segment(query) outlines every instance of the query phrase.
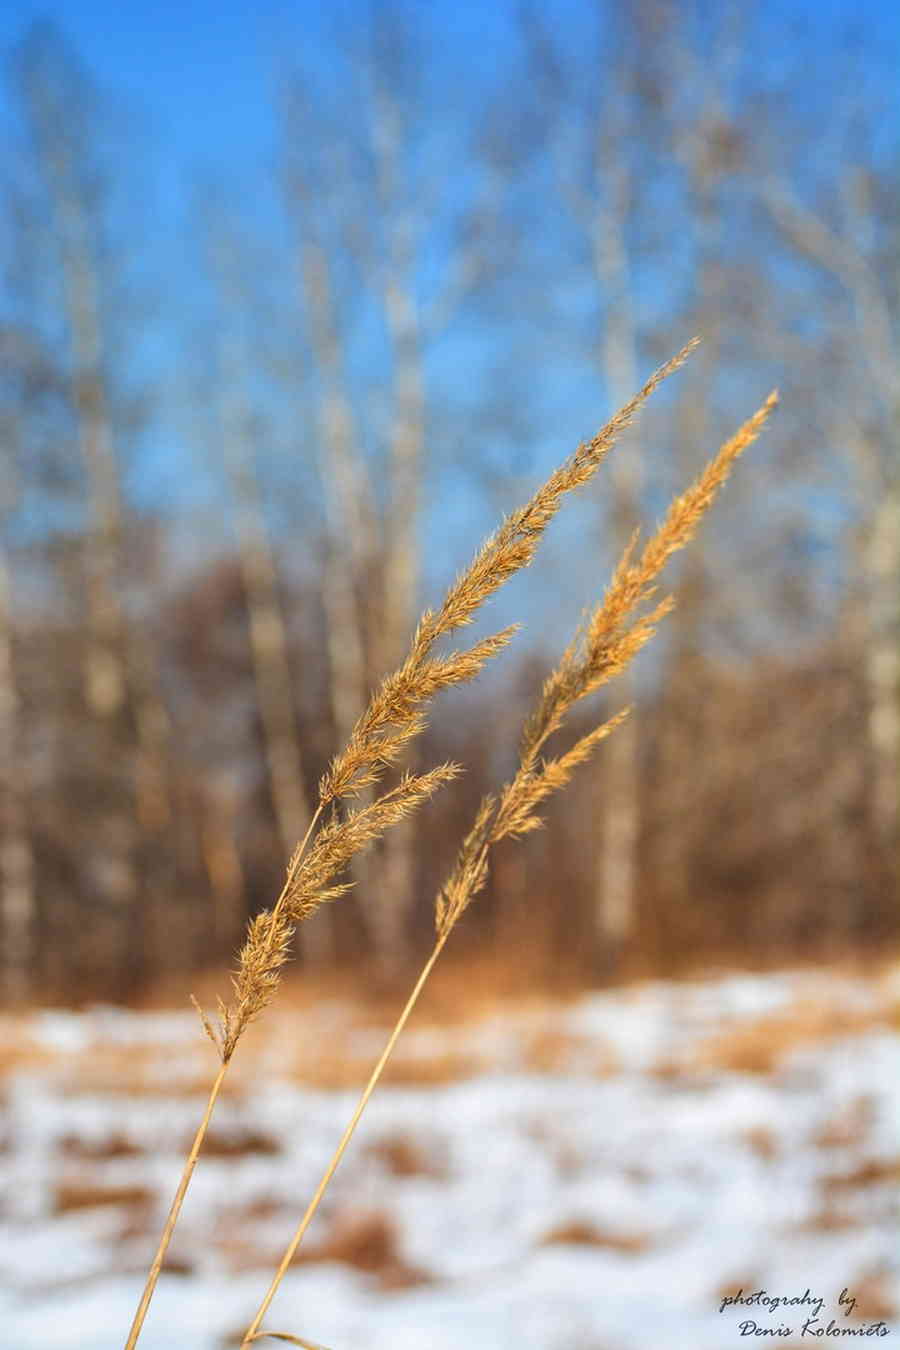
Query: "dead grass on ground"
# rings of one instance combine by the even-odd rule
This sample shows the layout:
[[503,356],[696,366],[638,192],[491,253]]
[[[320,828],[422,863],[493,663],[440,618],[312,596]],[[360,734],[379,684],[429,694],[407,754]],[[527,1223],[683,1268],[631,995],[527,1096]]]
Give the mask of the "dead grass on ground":
[[372,1142],[365,1149],[365,1155],[379,1163],[392,1175],[399,1178],[422,1177],[438,1180],[446,1179],[448,1171],[445,1161],[428,1153],[415,1141],[402,1133],[383,1137]]
[[850,1291],[857,1301],[852,1316],[869,1322],[890,1321],[898,1316],[900,1309],[890,1291],[891,1281],[890,1272],[885,1268],[877,1267],[865,1273],[854,1281]]
[[863,1159],[848,1171],[831,1174],[823,1178],[822,1183],[824,1190],[828,1193],[850,1192],[877,1185],[894,1184],[900,1181],[900,1156],[889,1159],[871,1157]]
[[744,1132],[744,1139],[751,1152],[763,1162],[772,1162],[778,1157],[780,1150],[777,1138],[773,1131],[765,1126],[758,1125],[751,1127]]
[[874,1118],[874,1100],[869,1096],[860,1096],[848,1104],[827,1120],[813,1133],[811,1141],[816,1148],[824,1150],[855,1147],[862,1143]]
[[57,1184],[54,1194],[54,1211],[59,1214],[90,1208],[112,1206],[151,1210],[155,1199],[153,1192],[145,1186],[126,1184],[95,1183],[87,1181],[64,1181]]
[[777,1070],[790,1053],[804,1046],[844,1037],[860,1035],[885,1022],[884,1013],[858,1011],[810,1002],[797,1003],[784,1013],[765,1017],[720,1033],[702,1042],[691,1053],[686,1067],[697,1071],[719,1071],[766,1075]]
[[626,1255],[640,1255],[653,1245],[653,1239],[645,1233],[613,1231],[601,1228],[593,1222],[579,1219],[571,1219],[549,1230],[540,1240],[540,1245],[570,1245],[585,1246],[617,1252]]
[[559,1074],[577,1070],[602,1078],[611,1077],[621,1071],[621,1063],[613,1049],[594,1037],[573,1034],[564,1027],[544,1026],[526,1030],[521,1037],[522,1067],[529,1072],[543,1074]]
[[205,1154],[211,1158],[234,1160],[253,1155],[276,1156],[282,1151],[278,1140],[262,1131],[244,1127],[236,1127],[229,1130],[222,1128],[211,1128],[207,1136],[204,1148]]
[[827,1199],[810,1216],[799,1223],[790,1227],[789,1232],[793,1234],[810,1235],[832,1234],[852,1230],[861,1226],[861,1219],[844,1208]]
[[[377,1210],[351,1210],[337,1215],[325,1235],[297,1253],[295,1266],[334,1263],[348,1266],[372,1279],[384,1291],[404,1289],[431,1283],[433,1278],[425,1271],[410,1264],[403,1256],[397,1227],[386,1214]],[[214,1245],[231,1273],[264,1269],[271,1265],[276,1254],[270,1241],[255,1241],[252,1234],[225,1237]]]
[[58,1141],[58,1150],[62,1158],[85,1162],[104,1162],[140,1156],[145,1152],[138,1144],[119,1133],[114,1133],[98,1139],[85,1138],[74,1134],[67,1134]]

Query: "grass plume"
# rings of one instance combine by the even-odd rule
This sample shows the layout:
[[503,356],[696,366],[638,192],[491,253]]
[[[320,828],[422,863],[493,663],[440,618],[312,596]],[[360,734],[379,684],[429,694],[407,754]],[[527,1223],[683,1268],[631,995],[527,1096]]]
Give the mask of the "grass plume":
[[660,620],[673,608],[673,597],[665,598],[648,613],[634,617],[637,610],[654,596],[656,579],[673,554],[689,542],[740,455],[755,440],[777,403],[777,393],[772,393],[761,408],[722,447],[693,485],[673,501],[663,521],[635,563],[633,559],[638,540],[635,534],[622,556],[602,602],[586,618],[543,687],[537,705],[523,728],[517,772],[496,797],[485,797],[455,866],[436,903],[436,925],[439,936],[446,937],[469,903],[483,887],[488,877],[488,849],[505,838],[522,836],[542,825],[536,810],[548,795],[568,784],[573,772],[628,715],[628,709],[592,730],[558,758],[541,759],[541,751],[552,735],[560,730],[574,705],[620,674],[652,637]]
[[219,1057],[221,1064],[179,1183],[124,1349],[136,1346],[225,1075],[243,1033],[275,996],[296,924],[308,918],[319,906],[344,894],[350,885],[338,879],[354,856],[375,843],[387,829],[405,819],[460,770],[455,765],[442,765],[422,775],[404,775],[399,784],[357,810],[341,804],[378,784],[388,769],[398,763],[412,740],[425,729],[427,704],[441,691],[472,680],[510,641],[516,628],[506,628],[465,648],[440,655],[437,643],[465,626],[510,577],[531,563],[542,536],[569,493],[590,481],[619,437],[657,387],[685,362],[697,343],[696,338],[662,366],[592,439],[583,443],[481,547],[466,570],[451,584],[440,607],[422,614],[404,662],[383,680],[356,724],[346,746],[334,758],[320,781],[318,804],[304,836],[288,865],[285,883],[273,907],[253,918],[239,956],[230,1003],[219,1002],[216,1022],[199,1009],[202,1024]]
[[243,1031],[260,1014],[276,992],[280,971],[288,957],[293,928],[322,904],[340,897],[350,889],[350,883],[333,884],[333,879],[346,868],[352,858],[372,846],[387,829],[410,816],[423,803],[460,773],[459,766],[448,762],[420,775],[405,774],[398,785],[365,807],[331,819],[319,831],[307,855],[305,865],[289,869],[291,877],[280,909],[258,915],[251,925],[234,980],[234,1001],[221,1010],[219,1035],[212,1034],[224,1061],[230,1059]]
[[623,431],[632,423],[638,411],[661,383],[683,365],[699,341],[695,338],[661,367],[591,440],[585,442],[547,479],[524,506],[512,513],[480,548],[467,569],[454,581],[438,611],[427,610],[419,621],[407,659],[400,668],[386,678],[358,722],[347,746],[334,758],[320,785],[320,801],[325,804],[376,782],[387,766],[395,761],[419,729],[422,704],[444,686],[471,678],[509,637],[509,629],[446,659],[432,655],[438,640],[469,624],[478,610],[513,575],[531,563],[544,532],[560,508],[566,495],[590,480]]
[[622,722],[630,710],[622,711],[577,740],[567,751],[548,759],[541,754],[550,738],[562,728],[575,705],[621,673],[648,642],[673,604],[670,596],[645,609],[655,595],[658,576],[672,555],[689,542],[741,454],[757,438],[779,399],[773,392],[762,406],[719,450],[695,482],[672,502],[661,524],[638,555],[638,534],[634,535],[618,564],[602,601],[585,617],[558,664],[545,681],[534,709],[522,729],[516,773],[498,792],[483,799],[453,867],[435,902],[436,941],[335,1151],[242,1342],[242,1350],[264,1335],[260,1327],[426,982],[454,926],[488,880],[490,849],[504,839],[522,837],[542,825],[538,810],[550,795],[567,785],[575,771]]

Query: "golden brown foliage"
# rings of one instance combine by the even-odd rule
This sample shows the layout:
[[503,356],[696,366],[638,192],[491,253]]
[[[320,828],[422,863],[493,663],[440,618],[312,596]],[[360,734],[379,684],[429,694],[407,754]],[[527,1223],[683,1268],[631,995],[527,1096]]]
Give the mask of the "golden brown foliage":
[[[425,726],[424,705],[441,690],[470,680],[507,645],[515,630],[509,627],[463,650],[435,655],[437,641],[471,622],[475,613],[511,576],[530,563],[543,534],[567,493],[589,481],[618,437],[659,383],[681,366],[697,343],[693,341],[662,367],[592,440],[585,442],[481,548],[467,570],[452,584],[439,610],[423,613],[406,659],[375,691],[343,750],[334,759],[319,783],[319,804],[288,867],[286,881],[273,908],[252,920],[233,980],[233,999],[228,1007],[219,999],[217,1028],[199,1009],[203,1026],[222,1062],[184,1169],[125,1347],[135,1347],[228,1066],[242,1033],[273,998],[288,953],[294,926],[349,888],[337,878],[352,858],[405,818],[459,771],[455,765],[445,764],[421,775],[405,775],[398,785],[357,810],[341,811],[340,801],[373,787]],[[439,907],[440,942],[486,876],[486,846],[496,838],[533,828],[533,810],[548,792],[561,785],[615,723],[600,729],[555,762],[536,765],[537,750],[555,726],[553,713],[522,764],[520,792],[480,811],[461,883]],[[571,651],[572,668],[560,685],[555,704],[561,717],[567,705],[600,682],[592,632],[583,671]],[[654,615],[608,644],[604,679],[627,662],[651,634]],[[366,1093],[371,1092],[439,951],[435,948]],[[243,1343],[250,1344],[293,1252],[293,1246]],[[334,1167],[354,1128],[355,1119],[334,1161]],[[689,525],[693,507],[686,505],[684,518]]]
[[388,764],[393,763],[421,726],[421,705],[444,687],[473,678],[485,662],[505,645],[515,629],[508,629],[444,660],[431,656],[437,640],[470,623],[476,612],[510,577],[531,563],[541,538],[568,493],[590,480],[615,442],[656,388],[685,362],[697,343],[696,338],[655,372],[643,387],[591,440],[581,444],[520,509],[510,515],[480,549],[469,566],[451,586],[439,610],[425,612],[418,624],[406,662],[385,680],[360,719],[346,748],[334,759],[320,786],[320,799],[324,804],[377,781]]
[[[221,1054],[229,1060],[242,1033],[271,1000],[277,987],[280,970],[288,958],[294,925],[312,913],[317,907],[346,893],[351,883],[328,884],[345,868],[351,858],[369,848],[389,828],[409,816],[441,786],[456,777],[461,770],[454,764],[443,764],[422,775],[405,774],[398,785],[362,809],[334,816],[317,833],[301,868],[298,853],[288,868],[288,880],[279,905],[272,911],[264,911],[252,921],[234,980],[234,1001],[230,1007],[220,1007]],[[218,1045],[216,1037],[205,1022],[208,1033]]]
[[[666,598],[648,613],[634,614],[655,595],[655,579],[670,556],[690,539],[741,452],[756,438],[778,401],[774,392],[760,410],[722,447],[692,487],[674,501],[662,523],[634,563],[637,534],[626,547],[603,601],[586,617],[541,691],[535,710],[524,724],[517,771],[497,796],[484,797],[449,878],[436,898],[436,942],[392,1031],[331,1160],[293,1236],[241,1344],[243,1349],[264,1334],[260,1326],[294,1257],[425,984],[457,920],[487,882],[490,847],[504,838],[524,835],[542,824],[536,810],[547,796],[567,784],[573,772],[620,723],[628,713],[622,712],[579,739],[568,751],[553,759],[539,757],[545,744],[562,726],[574,705],[625,669],[654,633],[657,623],[672,607]],[[613,1238],[577,1227],[550,1236],[550,1241],[585,1241],[639,1251],[646,1240],[642,1234]],[[463,602],[452,612],[465,615]]]
[[[654,373],[643,387],[590,441],[584,442],[480,548],[469,566],[450,587],[439,610],[423,613],[404,664],[385,678],[358,721],[346,747],[334,759],[319,784],[319,805],[308,832],[289,863],[286,883],[274,907],[253,919],[239,959],[231,1005],[220,1003],[217,1029],[201,1012],[204,1028],[225,1062],[230,1059],[242,1033],[272,999],[288,955],[294,925],[309,917],[319,906],[344,894],[351,884],[333,881],[356,855],[375,843],[387,829],[401,821],[460,771],[453,765],[443,765],[421,776],[406,775],[397,786],[360,809],[339,814],[338,800],[356,796],[375,785],[425,727],[424,706],[442,690],[469,681],[509,643],[517,628],[511,625],[465,649],[438,656],[433,652],[439,639],[470,623],[477,610],[515,573],[531,563],[540,539],[568,493],[588,482],[620,435],[659,384],[682,365],[696,345],[696,338]],[[505,833],[518,834],[535,826],[530,808],[568,777],[575,766],[615,724],[600,729],[560,759],[544,765],[507,812],[501,808],[495,830],[506,824]],[[649,619],[623,636],[608,662],[624,665],[652,632]],[[328,807],[331,816],[313,837],[313,830]]]

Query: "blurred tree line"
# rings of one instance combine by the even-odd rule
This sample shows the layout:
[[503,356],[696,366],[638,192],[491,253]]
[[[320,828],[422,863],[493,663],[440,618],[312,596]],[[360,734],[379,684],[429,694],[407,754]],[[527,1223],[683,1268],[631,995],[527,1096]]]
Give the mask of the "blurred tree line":
[[[699,331],[701,353],[644,417],[528,579],[532,636],[508,655],[502,673],[454,706],[438,706],[418,758],[459,757],[467,775],[357,872],[355,893],[298,932],[303,962],[365,961],[368,973],[393,978],[424,941],[433,895],[481,793],[499,781],[546,656],[605,578],[616,552],[778,382],[784,410],[674,578],[678,607],[634,687],[611,690],[613,708],[635,697],[639,710],[536,837],[507,850],[459,945],[542,952],[548,967],[575,953],[588,977],[634,968],[674,971],[714,956],[783,960],[879,945],[897,936],[900,787],[900,356],[896,138],[885,135],[885,86],[864,40],[837,33],[811,85],[809,36],[760,10],[650,1],[631,6],[581,4],[570,28],[527,4],[511,13],[509,46],[490,81],[449,66],[420,10],[379,6],[335,41],[327,70],[285,44],[269,83],[279,146],[243,183],[196,173],[179,238],[185,274],[138,275],[134,260],[153,256],[154,218],[128,197],[131,170],[115,112],[66,37],[44,23],[25,34],[6,65],[13,128],[2,153],[0,347],[0,907],[4,998],[127,996],[163,975],[229,959],[249,914],[272,900],[323,766],[347,736],[377,678],[401,659],[416,616],[495,518],[636,389],[650,368]],[[139,491],[139,468],[150,461],[173,490]],[[212,503],[191,504],[194,480],[215,483]]]

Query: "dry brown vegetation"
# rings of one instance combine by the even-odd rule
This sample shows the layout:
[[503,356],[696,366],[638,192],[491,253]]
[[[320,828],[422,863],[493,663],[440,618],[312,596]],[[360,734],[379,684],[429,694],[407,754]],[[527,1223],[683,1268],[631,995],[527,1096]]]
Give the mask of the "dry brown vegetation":
[[889,1275],[887,1269],[875,1268],[856,1281],[853,1292],[857,1302],[852,1316],[867,1321],[889,1320],[897,1316],[898,1310],[897,1305],[889,1290]]
[[396,1227],[387,1216],[378,1211],[349,1212],[336,1217],[329,1231],[321,1241],[309,1247],[299,1259],[303,1262],[337,1262],[348,1265],[375,1277],[384,1289],[396,1289],[429,1283],[431,1278],[426,1273],[411,1266],[402,1257]]
[[799,1048],[826,1040],[859,1035],[884,1022],[884,1011],[857,1012],[814,1003],[795,1004],[786,1014],[762,1018],[758,1022],[716,1035],[693,1052],[690,1067],[695,1071],[721,1070],[744,1073],[768,1074],[776,1070],[790,1054]]
[[431,1154],[427,1153],[413,1140],[402,1135],[386,1136],[373,1142],[366,1149],[367,1155],[380,1163],[394,1176],[401,1177],[423,1176],[441,1179],[446,1173],[446,1168]]
[[[297,1248],[376,1084],[444,1084],[485,1068],[476,1037],[400,1037],[419,998],[438,1027],[480,1018],[497,1000],[642,975],[676,976],[736,957],[757,967],[886,952],[896,939],[900,869],[900,480],[896,471],[900,292],[895,282],[896,157],[886,153],[875,66],[846,100],[842,40],[833,51],[840,85],[822,86],[829,157],[810,162],[803,79],[773,97],[771,29],[703,5],[587,6],[561,34],[533,5],[515,6],[516,67],[464,109],[480,134],[433,168],[429,147],[454,139],[420,70],[415,6],[388,6],[341,51],[341,98],[320,97],[300,63],[279,85],[277,169],[254,182],[284,206],[275,232],[224,196],[200,206],[198,309],[186,289],[164,343],[131,316],[131,259],[151,257],[100,114],[105,102],[63,36],[39,24],[16,47],[5,88],[16,129],[3,150],[12,192],[1,235],[0,424],[7,448],[0,489],[0,994],[12,1005],[145,997],[158,979],[179,1003],[198,966],[218,970],[238,950],[224,1001],[201,974],[201,1019],[221,1064],[210,1087],[205,1042],[165,1064],[153,1046],[85,1045],[62,1058],[25,1032],[2,1038],[0,1075],[46,1068],[63,1094],[118,1093],[153,1113],[162,1097],[200,1108],[196,1136],[172,1129],[188,1156],[128,1340],[135,1347],[159,1271],[190,1264],[168,1246],[196,1161],[273,1155],[278,1142],[252,1114],[265,1073],[324,1088],[362,1088],[360,1103],[282,1261],[259,1318]],[[687,358],[690,344],[629,399],[643,368],[693,330],[708,335],[678,399],[612,460],[604,505],[585,504],[586,530],[563,538],[557,592],[618,556],[610,583],[553,669],[537,639],[509,677],[457,718],[432,709],[504,656],[515,626],[463,639],[482,606],[530,561],[563,500],[590,480],[652,391]],[[624,406],[493,533],[445,595],[415,623],[424,583],[445,564],[426,536],[454,522],[441,448],[454,443],[452,490],[506,484],[541,452],[541,401],[572,381]],[[900,1019],[806,1003],[665,1054],[650,1070],[671,1096],[711,1090],[723,1074],[779,1075],[798,1050]],[[644,685],[630,670],[672,604],[659,579],[772,411],[773,394],[650,531],[641,522],[739,420],[744,388],[767,388],[773,369],[786,370],[794,412],[758,477],[676,579],[679,601]],[[141,350],[180,351],[183,318],[205,336],[188,344],[185,441],[223,481],[206,547],[169,569],[183,533],[204,534],[179,501],[137,501],[133,484],[169,433],[165,397]],[[871,1123],[863,1097],[806,1134],[824,1168],[821,1226],[847,1224],[894,1179],[894,1163],[860,1149]],[[139,1208],[112,1180],[145,1143],[114,1133],[61,1139],[60,1209]],[[617,1075],[618,1052],[522,1017],[513,1060],[531,1074]],[[305,1036],[305,1009],[370,986],[387,1047],[372,1071],[374,1038],[351,1016],[321,1038]],[[440,353],[485,330],[484,393],[470,371],[449,380]],[[413,1142],[397,1135],[372,1146],[376,1163],[398,1178],[425,1173]],[[256,1023],[277,994],[298,1032],[275,1051]],[[398,1021],[395,994],[416,970],[432,917],[437,939]],[[744,1139],[760,1163],[782,1162],[773,1133],[758,1125]],[[391,1235],[367,1219],[376,1266],[398,1261]],[[214,1113],[226,1098],[247,1120],[230,1131]],[[566,427],[588,425],[577,394]],[[303,978],[281,987],[295,950]],[[586,788],[560,799],[577,772]]]
[[204,1145],[204,1150],[207,1156],[222,1159],[239,1158],[254,1154],[271,1155],[278,1153],[280,1145],[272,1136],[251,1128],[241,1128],[228,1131],[213,1128],[208,1131]]
[[817,1148],[826,1150],[831,1149],[848,1148],[859,1144],[864,1137],[873,1120],[873,1103],[871,1097],[858,1097],[844,1106],[839,1112],[822,1123],[814,1133],[812,1141]]
[[817,1211],[795,1227],[793,1231],[813,1235],[820,1234],[839,1233],[859,1228],[862,1222],[859,1216],[849,1212],[830,1201],[825,1201]]
[[543,1245],[574,1245],[601,1248],[618,1252],[624,1255],[635,1255],[646,1251],[652,1244],[652,1239],[645,1234],[602,1230],[594,1224],[583,1220],[574,1219],[554,1227],[540,1239]]
[[[692,342],[652,375],[640,391],[588,442],[584,443],[486,543],[448,591],[439,610],[422,614],[404,664],[385,678],[355,726],[346,747],[336,755],[320,781],[318,807],[288,867],[287,879],[274,908],[255,917],[240,956],[232,1005],[220,1004],[220,1026],[203,1023],[226,1065],[244,1031],[274,995],[294,928],[324,903],[346,894],[352,883],[334,881],[357,854],[371,847],[387,830],[405,820],[442,785],[458,774],[458,765],[442,765],[422,775],[404,774],[399,784],[367,804],[342,815],[335,812],[315,831],[322,814],[345,798],[354,799],[378,784],[426,728],[425,709],[437,693],[474,679],[487,661],[499,655],[513,634],[512,627],[448,656],[434,655],[437,642],[471,623],[476,613],[504,583],[533,560],[539,542],[567,494],[588,482],[654,389],[685,362],[696,344]],[[523,773],[532,777],[539,749],[560,724],[569,707],[622,669],[651,635],[657,614],[641,619],[629,633],[619,632],[626,613],[648,597],[648,587],[672,551],[686,542],[738,454],[756,437],[775,399],[722,451],[692,495],[674,504],[672,515],[637,569],[624,569],[609,614],[609,628],[590,633],[590,646],[577,666],[574,659],[544,711],[542,727],[533,732]],[[533,780],[525,813],[553,788],[564,784],[572,770],[613,727],[612,722],[578,744],[563,761],[542,767],[543,789]],[[494,829],[493,840],[528,829],[519,803],[512,803],[512,814]],[[439,900],[439,926],[447,933],[461,910]]]
[[[696,339],[667,361],[591,440],[583,443],[483,545],[446,594],[440,607],[422,614],[403,664],[384,678],[353,727],[347,744],[334,758],[319,782],[318,805],[287,867],[287,877],[274,906],[252,918],[233,979],[232,1001],[219,1000],[215,1022],[196,1005],[204,1028],[221,1062],[180,1179],[126,1344],[128,1350],[137,1344],[174,1229],[238,1041],[275,996],[296,926],[322,906],[348,893],[353,883],[342,878],[351,862],[392,828],[402,824],[443,785],[457,776],[460,767],[449,762],[417,775],[406,770],[398,782],[377,795],[373,791],[426,728],[425,707],[440,692],[473,679],[505,647],[515,629],[507,628],[466,648],[439,655],[436,644],[469,624],[478,610],[510,578],[532,561],[539,543],[567,494],[589,482],[619,437],[657,387],[684,363],[696,345]],[[547,684],[534,721],[526,728],[519,771],[498,800],[484,799],[460,857],[460,865],[437,900],[438,942],[363,1097],[360,1113],[455,922],[487,878],[487,849],[500,839],[529,832],[539,823],[534,808],[563,784],[622,718],[616,717],[577,742],[565,755],[551,762],[537,758],[545,743],[561,726],[570,707],[621,671],[646,643],[670,602],[628,621],[636,607],[652,598],[652,583],[671,553],[688,541],[735,460],[758,433],[777,400],[773,397],[719,453],[696,485],[674,503],[665,522],[634,565],[629,550],[620,562],[606,606],[600,606],[566,652],[556,675]],[[248,1344],[258,1330],[259,1315],[247,1335]],[[334,1170],[350,1134],[335,1154]]]
[[[510,1136],[536,1143],[532,1156],[565,1197],[586,1184],[586,1198],[556,1207],[527,1243],[576,1249],[615,1264],[663,1259],[662,1247],[687,1242],[693,1226],[669,1230],[661,1220],[658,1190],[670,1168],[639,1145],[626,1158],[595,1147],[600,1140],[554,1109],[557,1094],[581,1079],[602,1032],[599,1022],[592,1047],[582,1034],[586,1009],[619,1017],[648,993],[651,1007],[675,1013],[664,1036],[702,1046],[720,1016],[735,1015],[728,993],[718,1000],[714,981],[679,989],[659,986],[537,1006],[512,1004],[503,1017],[491,1008],[480,1025],[449,1028],[439,1005],[437,1023],[426,1018],[409,1037],[442,1058],[445,1050],[481,1047],[478,1074],[533,1072],[533,1047],[549,1075],[544,1102],[517,1109]],[[829,1095],[832,1111],[819,1109],[823,1081],[839,1088],[840,1071],[826,1075],[836,1060],[831,1031],[845,1019],[821,1016],[822,1040],[805,1042],[812,1070],[794,1083],[774,1065],[769,1083],[745,1085],[760,1102],[783,1103],[768,1122],[740,1125],[715,1105],[716,1091],[731,1092],[730,1068],[684,1069],[675,1089],[705,1088],[696,1106],[718,1122],[732,1158],[755,1159],[761,1191],[770,1191],[776,1178],[809,1174],[795,1218],[785,1223],[776,1205],[771,1216],[781,1242],[838,1242],[877,1221],[889,1230],[891,1197],[896,1190],[897,1159],[879,1150],[874,1094]],[[431,1282],[437,1299],[455,1297],[439,1259],[422,1255],[404,1202],[411,1193],[431,1194],[435,1208],[459,1200],[456,1189],[475,1168],[457,1123],[439,1117],[439,1131],[428,1122],[430,1094],[401,1093],[388,1108],[391,1121],[401,1099],[414,1103],[408,1126],[370,1126],[353,1176],[347,1175],[297,1256],[310,1265],[337,1262],[360,1273],[359,1288],[377,1300],[381,1291]],[[163,1129],[149,1127],[138,1106],[117,1096],[110,1103],[110,1129],[104,1133],[95,1114],[62,1097],[65,1124],[47,1141],[48,1209],[76,1236],[78,1216],[102,1244],[87,1280],[138,1276],[142,1250],[152,1237],[165,1194],[164,1173],[183,1137],[186,1104],[180,1101]],[[304,1175],[308,1158],[294,1140],[303,1136],[281,1112],[269,1127],[258,1114],[258,1094],[251,1091],[233,1102],[210,1132],[211,1176],[221,1180],[221,1194],[209,1209],[197,1206],[168,1251],[164,1270],[206,1281],[214,1271],[255,1276],[275,1263],[292,1222],[292,1177]],[[279,1009],[261,1023],[244,1058],[251,1084],[265,1070],[277,1078],[279,1096],[290,1089],[292,1071],[279,1052],[292,1019]],[[359,1037],[358,1054],[384,1034],[377,1018],[367,1025],[364,1006],[353,1013],[332,1006],[307,1015],[310,1039],[322,1040],[335,1020]],[[172,1057],[172,1049],[147,1038],[143,1017],[109,1021],[115,1049],[130,1041],[140,1051],[150,1078]],[[598,1167],[630,1188],[640,1209],[624,1215],[591,1200],[590,1185]],[[861,981],[846,983],[837,975],[821,985],[822,998],[853,1011],[876,993]],[[610,1096],[620,1100],[636,1082],[653,1092],[643,1077],[648,1062],[625,1051]],[[708,1180],[688,1138],[675,1174],[702,1199]],[[821,977],[797,973],[781,1021],[806,1010]],[[256,1152],[255,1182],[230,1201],[228,1177]],[[35,1278],[34,1293],[66,1289],[68,1276],[62,1272]],[[104,1031],[102,1014],[75,1023],[94,1030],[81,1044],[96,1047]],[[64,1049],[43,1090],[57,1093],[63,1084]],[[185,1049],[191,1046],[188,1018],[169,1029]],[[654,1093],[664,1131],[666,1092]],[[167,1291],[177,1318],[178,1281]],[[891,986],[884,985],[881,1007],[890,1010]],[[459,1095],[470,1101],[478,1095],[478,1084]],[[872,1044],[882,1044],[876,1019]],[[342,1108],[331,1101],[332,1123]],[[363,1210],[363,1195],[378,1194]],[[806,1105],[792,1116],[799,1095]]]
[[121,1206],[145,1208],[151,1205],[153,1198],[151,1192],[142,1187],[128,1185],[100,1184],[93,1185],[79,1182],[71,1182],[58,1185],[55,1195],[55,1208],[57,1213],[64,1213],[79,1209],[112,1206]]
[[[136,1346],[201,1149],[223,1157],[271,1147],[264,1136],[252,1134],[240,1140],[209,1132],[212,1116],[239,1041],[276,994],[296,926],[325,904],[346,895],[353,883],[344,877],[351,862],[393,828],[401,825],[460,769],[450,762],[418,774],[406,770],[394,785],[381,789],[382,780],[409,752],[410,744],[425,731],[425,708],[437,693],[472,679],[509,643],[511,627],[469,646],[441,655],[436,644],[470,623],[476,612],[509,578],[532,561],[540,539],[568,493],[587,482],[653,390],[684,363],[695,344],[691,343],[658,371],[593,440],[584,443],[486,543],[448,591],[441,606],[421,617],[404,663],[383,680],[320,781],[317,806],[287,868],[287,877],[274,905],[251,920],[234,977],[231,1002],[218,1001],[218,1016],[212,1020],[197,1006],[205,1030],[221,1062],[176,1192],[125,1348]],[[545,801],[561,789],[628,715],[623,711],[578,736],[570,748],[548,759],[546,745],[565,727],[575,706],[626,670],[672,607],[672,597],[655,598],[657,578],[672,555],[688,542],[743,451],[755,440],[778,400],[773,393],[759,411],[724,444],[694,484],[674,500],[658,529],[639,551],[637,533],[625,548],[603,599],[584,618],[556,668],[547,676],[520,738],[518,767],[502,789],[483,798],[449,877],[437,894],[435,909],[436,943],[363,1091],[361,1099],[243,1342],[249,1346],[296,1251],[426,982],[454,927],[488,881],[492,850],[505,839],[519,839],[541,827]],[[537,1038],[530,1045],[533,1067],[554,1068],[576,1048]],[[464,1067],[429,1054],[415,1066],[415,1081],[440,1081]],[[404,1062],[397,1060],[393,1078],[402,1082]],[[607,1073],[615,1066],[605,1059],[596,1071]]]
[[772,1162],[778,1157],[779,1149],[776,1138],[772,1131],[763,1126],[756,1126],[746,1131],[745,1136],[746,1141],[753,1154],[763,1162]]
[[142,1151],[134,1142],[119,1134],[114,1133],[101,1139],[84,1138],[76,1135],[64,1135],[59,1142],[59,1150],[63,1157],[83,1162],[104,1162],[129,1157],[138,1156]]
[[[260,1334],[261,1324],[307,1230],[423,988],[454,927],[488,882],[492,849],[505,839],[520,839],[541,827],[544,802],[570,782],[575,770],[589,760],[602,741],[619,727],[628,713],[619,713],[579,737],[568,750],[549,759],[544,752],[548,742],[564,727],[574,707],[625,670],[655,633],[656,626],[672,607],[671,596],[648,608],[655,596],[657,578],[672,554],[688,543],[742,453],[756,439],[777,403],[775,393],[720,449],[693,485],[673,501],[662,523],[639,553],[637,532],[625,548],[603,600],[585,616],[556,668],[547,677],[521,733],[517,771],[497,793],[483,797],[454,865],[435,902],[436,941],[327,1168],[303,1216],[242,1343],[248,1347]],[[584,446],[531,502],[556,502],[562,484],[582,482],[588,474],[574,472]],[[664,374],[683,362],[690,348],[686,348],[626,406],[628,420]],[[535,508],[542,522],[549,506]],[[489,543],[482,556],[489,557],[494,545]],[[591,445],[607,444],[602,435]],[[621,426],[622,414],[609,425]]]
[[831,1174],[823,1178],[822,1186],[826,1193],[832,1194],[857,1190],[880,1185],[895,1184],[900,1178],[900,1156],[892,1158],[870,1158],[862,1160],[849,1171]]

